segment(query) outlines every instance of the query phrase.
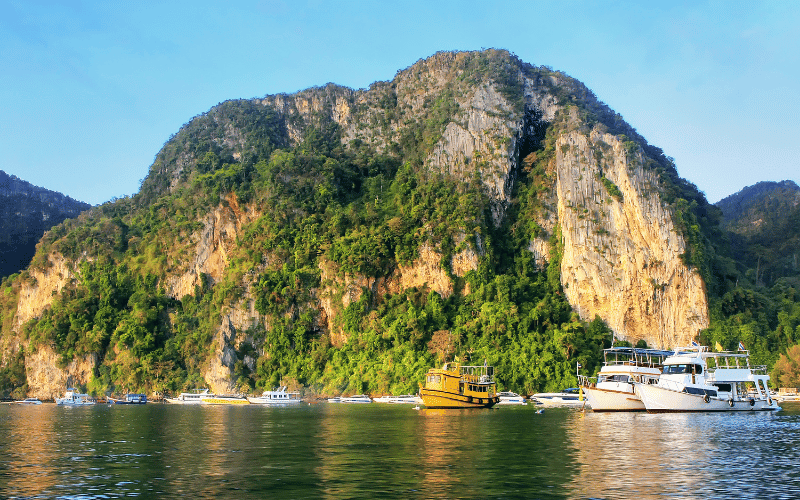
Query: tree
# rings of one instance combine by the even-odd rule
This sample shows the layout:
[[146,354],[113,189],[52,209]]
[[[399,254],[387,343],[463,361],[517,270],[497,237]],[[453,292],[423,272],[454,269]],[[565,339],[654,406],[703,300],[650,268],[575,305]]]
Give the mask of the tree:
[[795,345],[788,349],[786,354],[782,354],[775,364],[771,374],[771,378],[776,381],[782,387],[796,387],[800,386],[800,345]]

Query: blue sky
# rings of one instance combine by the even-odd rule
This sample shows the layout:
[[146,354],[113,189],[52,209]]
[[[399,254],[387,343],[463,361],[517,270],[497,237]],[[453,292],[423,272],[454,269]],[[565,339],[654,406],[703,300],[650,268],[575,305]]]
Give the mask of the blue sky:
[[800,180],[800,96],[800,35],[800,1],[736,2],[481,1],[276,1],[62,2],[0,0],[0,169],[32,183],[95,204],[135,193],[160,147],[180,126],[222,101],[298,90],[331,82],[359,89],[394,77],[395,73],[440,50],[478,50],[485,47],[506,48],[530,64],[550,66],[582,81],[652,144],[674,158],[680,175],[698,185],[712,203],[758,181]]

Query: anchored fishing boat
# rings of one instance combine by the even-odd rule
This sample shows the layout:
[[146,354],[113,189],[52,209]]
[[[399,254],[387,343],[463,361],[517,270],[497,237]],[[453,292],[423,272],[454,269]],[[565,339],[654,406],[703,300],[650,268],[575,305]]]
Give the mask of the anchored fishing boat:
[[431,368],[426,375],[424,387],[421,387],[420,394],[426,408],[442,409],[457,408],[490,408],[499,402],[494,379],[494,368],[490,366],[463,366],[458,363],[447,363],[441,369]]
[[664,360],[671,355],[673,351],[625,347],[616,347],[604,350],[604,364],[596,378],[579,375],[579,385],[583,392],[591,409],[595,412],[630,411],[645,411],[646,407],[634,390],[634,382],[644,382],[658,378],[661,373]]
[[768,386],[769,377],[764,366],[750,366],[749,351],[739,352],[710,352],[706,346],[694,346],[677,350],[675,354],[664,360],[662,373],[656,381],[634,382],[636,394],[640,397],[648,412],[708,412],[781,410],[777,402],[773,399]]

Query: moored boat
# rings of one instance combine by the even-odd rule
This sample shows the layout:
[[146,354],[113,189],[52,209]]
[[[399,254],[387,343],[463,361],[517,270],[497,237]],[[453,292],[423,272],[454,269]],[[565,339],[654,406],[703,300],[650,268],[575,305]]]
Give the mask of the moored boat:
[[426,376],[424,386],[421,387],[420,394],[426,408],[435,409],[468,408],[489,408],[499,403],[499,398],[496,393],[496,385],[494,379],[494,368],[490,366],[463,366],[456,362],[445,364],[441,369],[433,368],[429,370]]
[[15,401],[13,402],[17,404],[30,405],[40,405],[43,403],[37,398],[26,398],[23,400]]
[[56,398],[56,404],[66,406],[85,406],[94,405],[96,402],[94,398],[87,394],[79,393],[73,388],[68,388],[63,398]]
[[287,392],[287,388],[284,386],[268,391],[264,391],[261,396],[255,397],[248,397],[247,400],[252,404],[281,405],[296,404],[302,402],[302,400],[299,392]]
[[634,382],[643,382],[655,379],[661,374],[661,369],[664,359],[673,354],[673,351],[624,347],[617,347],[604,350],[604,364],[596,379],[583,376],[579,376],[579,385],[585,396],[588,404],[594,412],[629,411],[646,411],[645,406],[634,390]]
[[124,405],[139,404],[145,404],[148,402],[146,394],[139,394],[129,393],[123,398],[119,398],[107,397],[108,404],[120,404]]
[[588,402],[583,398],[581,396],[579,388],[567,388],[560,392],[546,393],[536,393],[529,398],[536,403],[546,406],[557,406],[580,407],[584,407]]
[[716,412],[739,411],[772,411],[782,409],[773,398],[768,386],[769,377],[764,366],[750,366],[749,352],[709,352],[706,346],[694,346],[678,350],[674,355],[664,359],[662,374],[654,383],[634,382],[635,389],[645,406],[648,412]]
[[372,399],[377,403],[402,404],[423,404],[422,398],[417,395],[386,395]]
[[244,396],[238,395],[226,394],[224,395],[210,395],[201,397],[201,404],[208,405],[248,405],[251,403]]
[[499,401],[496,405],[527,405],[525,397],[513,392],[506,391],[498,393]]
[[209,389],[196,389],[192,392],[185,392],[174,398],[165,398],[165,402],[176,404],[202,404],[202,397],[215,397],[214,393],[210,393]]

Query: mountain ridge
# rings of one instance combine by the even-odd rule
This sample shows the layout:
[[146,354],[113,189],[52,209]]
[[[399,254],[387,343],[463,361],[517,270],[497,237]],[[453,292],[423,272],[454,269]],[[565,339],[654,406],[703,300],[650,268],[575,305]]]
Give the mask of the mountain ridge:
[[689,182],[679,177],[673,160],[646,141],[580,82],[546,67],[526,64],[505,50],[439,53],[398,72],[393,80],[358,90],[332,85],[249,100],[227,100],[187,123],[163,145],[137,195],[102,205],[49,231],[30,267],[4,290],[3,342],[7,369],[23,370],[30,392],[47,397],[71,381],[101,392],[125,386],[169,391],[202,384],[220,392],[256,390],[280,383],[319,393],[412,391],[429,366],[453,357],[487,359],[498,368],[500,385],[525,392],[574,384],[575,362],[595,371],[612,339],[663,346],[687,345],[710,325],[709,300],[724,294],[736,283],[737,272],[724,247],[719,224],[720,212]]

